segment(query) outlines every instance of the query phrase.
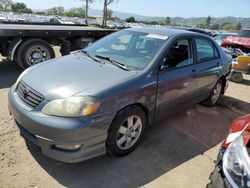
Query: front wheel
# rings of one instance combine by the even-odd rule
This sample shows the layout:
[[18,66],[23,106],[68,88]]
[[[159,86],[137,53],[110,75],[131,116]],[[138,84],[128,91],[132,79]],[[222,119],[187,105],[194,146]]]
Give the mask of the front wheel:
[[134,106],[133,107],[129,107],[119,112],[117,115],[114,119],[109,129],[108,134],[107,140],[106,142],[107,150],[111,153],[118,156],[122,156],[126,155],[134,150],[138,145],[142,137],[147,121],[146,122],[146,117],[144,112],[140,107]]
[[224,87],[223,83],[221,79],[219,79],[212,91],[209,96],[206,100],[201,103],[204,105],[210,107],[215,106],[218,102],[223,92],[223,87]]

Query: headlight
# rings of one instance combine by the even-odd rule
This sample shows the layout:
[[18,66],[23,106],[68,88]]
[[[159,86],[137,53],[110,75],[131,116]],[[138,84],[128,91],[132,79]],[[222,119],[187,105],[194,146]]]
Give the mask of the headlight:
[[223,171],[227,179],[228,180],[232,187],[250,187],[250,161],[247,150],[243,143],[243,139],[242,136],[240,136],[232,142],[225,152],[223,158]]
[[60,116],[67,117],[78,117],[90,115],[94,113],[98,108],[99,107],[99,103],[96,98],[87,96],[85,97],[71,97],[64,99],[60,99],[54,100],[45,105],[43,109],[42,110],[43,113],[50,115]]

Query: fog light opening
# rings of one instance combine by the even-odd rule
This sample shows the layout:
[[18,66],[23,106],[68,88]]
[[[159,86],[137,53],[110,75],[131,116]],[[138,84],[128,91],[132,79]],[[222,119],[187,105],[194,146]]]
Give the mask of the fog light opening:
[[55,149],[68,151],[72,151],[79,150],[81,146],[82,145],[54,145],[53,149],[54,148]]

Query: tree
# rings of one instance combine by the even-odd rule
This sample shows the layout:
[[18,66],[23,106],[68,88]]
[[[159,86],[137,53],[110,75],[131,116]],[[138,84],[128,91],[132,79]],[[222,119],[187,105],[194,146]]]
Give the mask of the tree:
[[0,10],[3,11],[9,11],[11,7],[12,1],[13,0],[0,0]]
[[206,28],[210,28],[209,27],[211,23],[211,19],[210,15],[209,15],[206,20]]
[[[79,0],[85,2],[85,10],[84,15],[85,13],[84,17],[85,17],[86,24],[88,24],[88,13],[89,7],[89,3],[93,3],[95,1],[93,0]],[[84,16],[79,16],[82,17]]]
[[113,10],[112,12],[112,10],[108,10],[107,13],[107,17],[108,21],[110,19],[112,19]]
[[224,22],[223,24],[222,22],[221,28],[224,30],[233,30],[234,29],[234,25],[232,23],[228,22]]
[[51,15],[64,16],[65,12],[64,7],[60,6],[56,7],[54,7],[48,10],[48,14]]
[[12,12],[25,13],[29,13],[29,14],[33,13],[31,9],[26,7],[28,6],[26,4],[17,2],[18,3],[12,3],[11,6],[11,10]]
[[126,22],[131,23],[135,23],[136,21],[134,17],[133,16],[126,19]]
[[70,17],[74,17],[85,18],[85,12],[84,8],[78,7],[80,8],[72,8],[68,10],[70,11],[65,12],[65,14],[63,15]]
[[85,12],[84,8],[78,7],[80,8],[72,8],[68,11],[64,13],[66,14],[63,15],[70,17],[76,17],[85,18]]
[[[115,0],[104,0],[103,16],[102,27],[105,28],[106,28],[106,23],[108,16],[108,6],[114,2]],[[117,1],[119,0],[116,0]]]
[[242,26],[240,22],[236,25],[236,30],[241,30],[242,28]]
[[213,24],[215,25],[211,25],[210,28],[212,30],[219,30],[220,29],[220,25],[218,24]]
[[197,24],[196,27],[198,28],[205,29],[205,24],[199,23],[201,24]]
[[171,25],[171,17],[166,17],[165,21],[166,23],[166,25],[169,25],[167,26]]

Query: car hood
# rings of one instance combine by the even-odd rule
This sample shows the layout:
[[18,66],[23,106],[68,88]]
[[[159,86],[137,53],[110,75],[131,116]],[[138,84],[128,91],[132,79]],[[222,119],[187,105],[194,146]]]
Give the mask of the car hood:
[[126,71],[112,65],[108,63],[104,64],[99,63],[89,58],[82,52],[78,52],[61,58],[55,59],[45,63],[37,65],[37,67],[32,68],[21,80],[38,92],[45,96],[46,100],[51,100],[57,98],[65,98],[76,94],[85,90],[85,94],[88,89],[91,89],[99,92],[106,88],[119,83],[124,80],[126,80],[135,75],[137,73],[134,71]]
[[250,48],[250,38],[238,37],[228,37],[227,39],[223,40],[221,45],[222,47],[226,47],[227,45],[231,45],[236,44],[241,45],[247,48]]

